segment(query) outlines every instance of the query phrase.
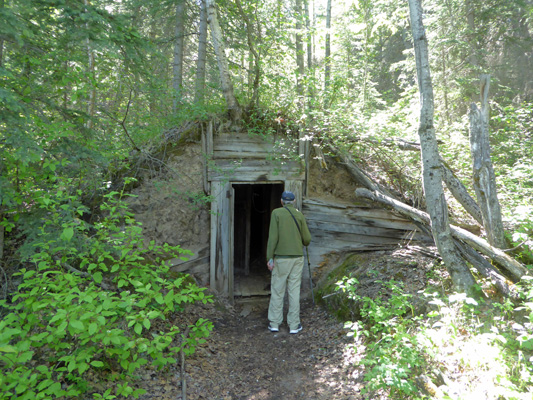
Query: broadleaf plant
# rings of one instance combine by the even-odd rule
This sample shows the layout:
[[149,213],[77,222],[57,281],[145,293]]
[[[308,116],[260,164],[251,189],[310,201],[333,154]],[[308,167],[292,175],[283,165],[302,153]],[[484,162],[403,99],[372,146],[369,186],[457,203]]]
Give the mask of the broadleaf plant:
[[[185,304],[200,301],[204,303],[211,302],[211,297],[184,275],[172,277],[165,260],[170,257],[185,256],[191,253],[177,246],[145,244],[141,232],[141,227],[128,211],[121,192],[112,192],[105,196],[101,221],[92,225],[82,220],[85,210],[77,202],[77,194],[65,193],[59,185],[55,193],[35,193],[35,204],[45,212],[40,232],[32,242],[35,251],[28,256],[25,266],[17,274],[21,283],[10,300],[0,302],[4,314],[0,324],[0,362],[3,372],[0,376],[0,399],[47,399],[91,394],[93,398],[138,397],[144,391],[130,386],[130,379],[138,369],[147,364],[160,368],[175,362],[180,351],[190,355],[210,332],[213,324],[202,318],[188,327],[190,332],[185,341],[180,335],[187,327],[173,325],[168,317],[173,313],[183,311]],[[105,371],[114,372],[103,376],[113,376],[112,388],[105,393],[90,393],[88,382],[89,371],[94,375]]]

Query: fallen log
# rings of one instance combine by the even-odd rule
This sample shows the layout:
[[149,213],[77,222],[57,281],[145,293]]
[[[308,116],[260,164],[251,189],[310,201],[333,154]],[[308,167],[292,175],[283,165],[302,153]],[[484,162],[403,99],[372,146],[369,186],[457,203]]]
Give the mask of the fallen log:
[[496,289],[505,297],[515,297],[516,293],[510,289],[506,279],[497,271],[491,263],[472,248],[464,244],[460,241],[456,239],[455,243],[464,258],[484,277],[490,280]]
[[374,191],[385,193],[392,198],[393,196],[387,189],[380,185],[374,182],[371,178],[367,176],[365,172],[358,167],[352,160],[351,158],[341,153],[338,149],[334,149],[334,152],[340,157],[341,161],[348,171],[353,178],[355,178],[356,182],[363,186],[369,190]]
[[[513,282],[519,281],[529,271],[522,264],[510,257],[503,251],[490,245],[488,242],[461,228],[451,225],[450,227],[453,237],[462,241],[474,249],[490,258],[493,262],[499,266],[502,273]],[[371,191],[364,188],[360,188],[355,191],[356,196],[365,198],[388,205],[392,207],[401,214],[415,221],[426,225],[430,225],[430,218],[428,214],[422,211],[409,206],[377,191]]]

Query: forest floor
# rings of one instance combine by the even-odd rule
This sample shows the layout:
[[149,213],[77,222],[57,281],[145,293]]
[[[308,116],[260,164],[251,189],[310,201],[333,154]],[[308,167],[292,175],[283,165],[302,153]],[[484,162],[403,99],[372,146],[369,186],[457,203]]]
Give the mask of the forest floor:
[[[194,306],[188,310],[189,318],[197,312],[198,317],[211,319],[215,327],[205,343],[195,353],[187,358],[185,363],[187,399],[233,400],[315,399],[319,400],[364,399],[360,392],[362,381],[361,369],[357,365],[359,346],[353,346],[354,340],[348,337],[342,323],[332,319],[325,310],[313,305],[312,300],[302,300],[301,311],[302,331],[297,334],[289,334],[287,325],[283,324],[278,333],[272,333],[267,328],[268,297],[238,300],[234,305],[223,304],[218,301],[210,305]],[[166,371],[147,371],[137,385],[148,391],[140,399],[182,399],[180,369],[179,364]]]

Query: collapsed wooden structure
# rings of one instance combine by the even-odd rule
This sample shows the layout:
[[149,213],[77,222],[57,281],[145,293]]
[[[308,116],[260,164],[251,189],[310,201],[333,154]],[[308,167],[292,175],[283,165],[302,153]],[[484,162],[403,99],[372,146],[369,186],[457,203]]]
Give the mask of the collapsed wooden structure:
[[308,251],[312,266],[318,265],[325,254],[336,251],[363,251],[389,249],[408,241],[432,241],[431,237],[419,229],[416,224],[385,207],[365,199],[357,200],[353,191],[351,199],[322,196],[312,190],[314,176],[312,168],[321,168],[319,163],[313,162],[308,141],[283,135],[266,137],[245,133],[215,133],[210,124],[208,128],[202,135],[202,151],[206,156],[203,163],[204,190],[211,195],[210,255],[209,262],[211,288],[223,294],[233,297],[236,272],[251,274],[256,261],[264,271],[264,251],[266,247],[270,214],[273,209],[280,206],[279,200],[283,190],[292,190],[296,195],[296,206],[305,214],[313,239]]

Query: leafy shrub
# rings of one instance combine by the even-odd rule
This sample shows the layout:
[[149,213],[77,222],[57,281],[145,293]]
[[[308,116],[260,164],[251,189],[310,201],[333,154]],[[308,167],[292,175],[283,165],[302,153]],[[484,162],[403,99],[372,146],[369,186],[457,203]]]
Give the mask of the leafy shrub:
[[404,318],[408,312],[412,311],[410,301],[411,295],[403,292],[401,283],[392,280],[388,282],[382,282],[391,293],[389,297],[377,298],[362,297],[357,296],[357,281],[353,278],[346,278],[338,283],[339,289],[347,293],[349,298],[362,302],[361,313],[362,321],[348,322],[344,325],[351,330],[350,335],[354,336],[363,335],[366,340],[366,352],[361,364],[366,366],[365,380],[369,382],[365,387],[364,392],[370,392],[380,389],[390,390],[390,394],[410,395],[418,391],[411,378],[415,370],[424,364],[424,359],[418,348],[417,337],[408,332],[415,319]]
[[0,397],[7,399],[40,399],[78,396],[89,391],[87,379],[89,371],[105,373],[108,380],[115,382],[115,387],[102,394],[93,393],[93,398],[138,397],[144,390],[134,390],[127,381],[142,366],[149,363],[159,369],[176,362],[176,354],[182,350],[190,355],[210,332],[213,324],[201,318],[190,326],[188,338],[180,338],[181,329],[166,319],[172,313],[182,311],[185,304],[200,301],[204,303],[212,301],[201,288],[187,282],[186,275],[170,280],[166,258],[190,254],[178,246],[158,246],[153,243],[144,245],[140,225],[135,222],[122,199],[123,193],[112,192],[108,194],[102,209],[107,215],[93,227],[80,219],[86,210],[76,202],[77,196],[68,194],[58,187],[55,195],[36,192],[34,200],[45,213],[40,232],[32,244],[35,250],[28,259],[30,267],[19,270],[19,276],[22,282],[10,302],[0,302],[6,314],[0,323],[0,362],[3,372],[0,376]]

